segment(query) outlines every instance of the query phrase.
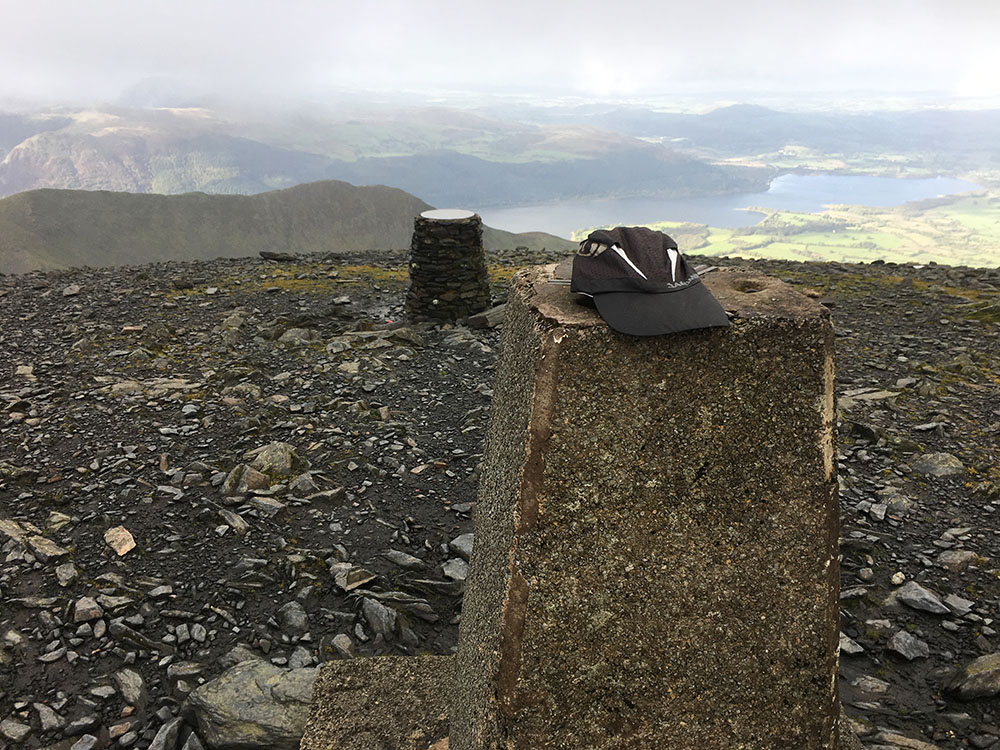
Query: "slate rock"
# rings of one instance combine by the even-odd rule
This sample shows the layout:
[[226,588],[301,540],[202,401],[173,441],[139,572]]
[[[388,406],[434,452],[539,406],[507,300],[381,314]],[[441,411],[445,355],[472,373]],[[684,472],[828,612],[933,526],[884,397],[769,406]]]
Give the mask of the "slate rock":
[[[8,519],[0,519],[0,533],[1,533],[19,543],[24,543],[27,538],[27,532],[25,527],[16,521]],[[4,476],[1,472],[0,476]]]
[[113,679],[124,699],[127,703],[138,708],[144,707],[148,701],[148,696],[145,684],[143,678],[136,672],[130,669],[124,668],[114,673]]
[[940,565],[946,569],[953,572],[960,572],[966,569],[970,563],[976,558],[976,554],[970,550],[960,549],[946,550],[939,554],[937,560]]
[[927,643],[913,636],[906,631],[897,631],[890,639],[887,645],[888,650],[910,661],[919,658],[927,658],[930,653],[930,649]]
[[118,526],[107,530],[103,535],[104,540],[116,553],[119,557],[123,556],[136,547],[136,544],[132,534],[123,526]]
[[252,458],[251,467],[270,476],[288,476],[302,472],[309,468],[309,462],[298,455],[294,447],[286,442],[274,442],[249,452],[246,457]]
[[913,471],[921,475],[937,477],[946,477],[963,473],[965,468],[961,461],[952,454],[942,452],[921,455],[912,464]]
[[246,644],[240,643],[218,659],[219,666],[224,670],[243,662],[254,660],[260,660],[261,657],[248,646]]
[[16,743],[20,743],[30,735],[32,731],[30,725],[24,724],[8,717],[0,722],[0,735]]
[[58,584],[64,588],[71,586],[78,579],[79,572],[75,565],[71,563],[65,563],[55,567],[55,572]]
[[337,562],[330,565],[330,571],[337,586],[347,593],[376,579],[376,574],[362,567],[354,566],[349,563],[341,563]]
[[196,677],[204,671],[205,665],[199,662],[181,661],[175,661],[168,666],[166,672],[168,679],[175,679]]
[[69,551],[61,547],[45,537],[38,535],[34,535],[27,538],[27,542],[36,558],[44,563],[56,560],[69,554]]
[[944,604],[953,612],[958,616],[963,616],[971,612],[975,602],[953,594],[949,594],[944,600]]
[[1000,737],[994,734],[985,733],[983,734],[976,734],[969,736],[968,740],[971,746],[980,750],[984,750],[994,745]]
[[871,737],[866,737],[866,742],[881,743],[877,745],[868,745],[869,748],[898,748],[908,750],[939,750],[939,746],[890,731],[882,731]]
[[287,507],[284,503],[268,497],[252,497],[248,500],[248,504],[260,513],[268,517],[274,516],[279,512]]
[[42,731],[47,732],[58,730],[63,728],[66,723],[65,719],[50,707],[43,703],[35,703],[32,704],[39,717]]
[[85,596],[80,598],[76,603],[74,609],[74,623],[90,622],[103,616],[104,612],[94,598]]
[[297,669],[311,666],[315,664],[316,660],[310,651],[302,646],[298,646],[294,650],[288,660],[288,667],[292,669]]
[[420,570],[426,567],[423,560],[402,551],[391,549],[382,555],[396,565],[406,570]]
[[374,599],[366,597],[362,600],[362,614],[371,631],[377,635],[381,635],[388,640],[392,637],[395,630],[397,617],[396,612],[393,608],[387,607]]
[[283,333],[278,339],[278,343],[293,346],[306,345],[314,343],[322,342],[322,335],[317,331],[312,329],[296,328],[292,328]]
[[315,482],[308,471],[295,477],[289,484],[289,491],[301,495],[308,495],[319,490],[319,486]]
[[297,750],[307,721],[316,669],[284,670],[262,660],[251,660],[235,665],[218,677],[196,688],[184,703],[182,711],[189,720],[197,725],[199,735],[210,748],[234,748],[270,750]]
[[184,723],[182,718],[179,717],[171,719],[162,725],[154,737],[149,747],[149,750],[176,750],[180,737],[180,733]]
[[446,577],[455,581],[465,581],[468,575],[469,566],[466,561],[459,558],[453,558],[446,561],[442,567],[443,572]]
[[95,713],[87,713],[69,722],[64,731],[65,736],[76,736],[89,731],[95,731],[100,724],[100,717]]
[[878,694],[883,694],[888,692],[891,686],[888,682],[869,675],[864,675],[852,681],[851,685],[858,688],[865,693]]
[[467,562],[470,561],[474,543],[474,533],[466,533],[455,538],[449,542],[449,549]]
[[967,700],[990,697],[1000,694],[1000,651],[982,656],[965,665],[949,684],[947,690],[961,698]]
[[354,657],[354,645],[352,640],[349,635],[342,633],[335,635],[331,642],[332,646],[337,652],[341,656],[348,659]]
[[246,535],[251,529],[250,524],[238,513],[224,508],[219,510],[219,515],[229,527],[233,529],[236,534],[241,537]]
[[949,614],[950,610],[940,599],[937,595],[921,586],[914,581],[909,581],[891,595],[889,599],[896,599],[914,609],[940,615]]
[[856,655],[864,652],[865,651],[864,647],[848,636],[841,632],[839,638],[839,645],[841,654],[852,655]]
[[245,495],[254,490],[267,490],[270,486],[270,478],[265,474],[245,464],[238,464],[229,473],[224,481],[222,491],[224,496]]
[[302,605],[297,601],[290,601],[278,609],[278,619],[283,630],[290,635],[298,636],[307,632],[309,628],[309,621],[308,614]]

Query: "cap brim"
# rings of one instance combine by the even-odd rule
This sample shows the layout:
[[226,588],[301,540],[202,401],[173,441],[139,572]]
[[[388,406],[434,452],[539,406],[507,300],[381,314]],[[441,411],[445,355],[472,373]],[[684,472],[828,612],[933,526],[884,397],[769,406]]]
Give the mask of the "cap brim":
[[596,308],[608,325],[622,333],[638,336],[654,336],[704,328],[729,326],[728,316],[717,300],[700,282],[686,289],[665,293],[614,292],[595,294],[593,298]]

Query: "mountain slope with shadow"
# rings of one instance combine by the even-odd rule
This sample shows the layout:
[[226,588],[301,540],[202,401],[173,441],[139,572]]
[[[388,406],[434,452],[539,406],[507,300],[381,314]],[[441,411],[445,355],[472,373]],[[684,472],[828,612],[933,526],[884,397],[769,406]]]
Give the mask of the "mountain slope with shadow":
[[[189,260],[255,255],[263,251],[290,253],[344,253],[409,246],[414,216],[432,207],[420,199],[401,190],[380,185],[361,187],[338,181],[322,181],[250,196],[195,193],[163,195],[47,189],[30,191],[0,199],[0,273],[21,273],[32,270],[87,266],[115,266],[174,260]],[[573,246],[565,239],[537,233],[520,235],[489,229],[484,234],[488,249],[523,247],[565,250]]]

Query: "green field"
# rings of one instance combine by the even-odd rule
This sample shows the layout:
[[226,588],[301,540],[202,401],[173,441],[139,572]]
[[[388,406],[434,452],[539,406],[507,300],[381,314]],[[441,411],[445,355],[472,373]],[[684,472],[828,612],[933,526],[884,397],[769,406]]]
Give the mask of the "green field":
[[879,259],[889,262],[923,264],[934,262],[941,264],[992,267],[1000,266],[1000,192],[981,192],[914,202],[892,208],[876,208],[860,206],[831,206],[821,213],[809,214],[754,208],[767,216],[752,227],[729,229],[679,222],[662,222],[648,225],[674,237],[683,251],[704,255],[814,261],[869,262]]

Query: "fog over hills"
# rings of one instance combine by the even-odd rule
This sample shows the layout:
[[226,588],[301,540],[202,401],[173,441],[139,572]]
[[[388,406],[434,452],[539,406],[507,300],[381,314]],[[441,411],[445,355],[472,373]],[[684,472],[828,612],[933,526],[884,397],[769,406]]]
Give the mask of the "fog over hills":
[[385,184],[407,190],[435,204],[496,205],[602,195],[698,195],[754,189],[765,185],[770,172],[741,167],[721,166],[600,126],[572,123],[539,124],[493,118],[466,111],[440,107],[408,108],[388,107],[346,116],[321,113],[274,115],[256,121],[236,119],[240,115],[204,109],[158,110],[110,107],[62,116],[11,117],[0,126],[0,196],[45,187],[172,194],[193,191],[248,194],[324,179],[346,180],[355,184]]
[[[261,250],[304,251],[407,246],[414,214],[428,205],[479,209],[593,199],[684,198],[764,191],[775,176],[789,172],[860,174],[897,177],[962,177],[990,190],[1000,185],[1000,160],[994,142],[1000,111],[786,112],[750,105],[719,107],[702,114],[673,112],[642,105],[513,102],[502,111],[496,100],[476,107],[377,102],[368,97],[345,101],[341,108],[302,105],[284,112],[221,106],[174,109],[111,106],[89,109],[60,108],[0,116],[0,194],[13,196],[0,211],[8,219],[0,243],[5,270],[248,254]],[[18,194],[48,188],[109,192],[103,198],[46,193]],[[336,180],[342,187],[274,193],[291,186]],[[124,194],[184,195],[177,201],[129,200]],[[535,245],[533,240],[490,237],[501,246]],[[317,217],[327,236],[300,231]],[[562,247],[566,242],[547,235],[540,243]],[[236,197],[268,193],[258,204]],[[206,193],[234,197],[232,201],[211,201]],[[357,191],[345,184],[388,186]],[[941,244],[940,231],[921,240]],[[355,228],[343,223],[356,211]]]
[[[133,5],[119,0],[95,0],[83,6],[59,0],[37,0],[4,8],[7,27],[18,30],[0,48],[0,64],[14,73],[0,81],[0,197],[45,188],[138,193],[254,195],[327,179],[399,188],[432,205],[487,210],[576,201],[697,198],[764,192],[774,177],[788,172],[900,177],[961,177],[988,191],[1000,187],[1000,161],[994,141],[1000,121],[1000,61],[994,37],[1000,6],[975,0],[955,0],[946,7],[931,0],[844,1],[828,6],[773,0],[759,5],[716,0],[686,6],[580,1],[569,15],[564,9],[515,0],[498,7],[433,0],[419,7],[401,0],[352,5],[292,2],[288,7],[252,0]],[[994,226],[992,202],[982,210],[948,215],[962,231]],[[629,29],[628,44],[615,44],[609,32],[618,25]],[[878,247],[878,237],[859,236],[859,241]],[[939,244],[937,234],[916,242]]]

